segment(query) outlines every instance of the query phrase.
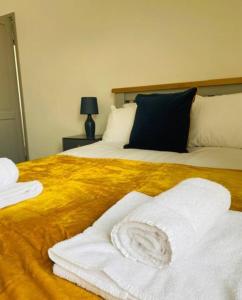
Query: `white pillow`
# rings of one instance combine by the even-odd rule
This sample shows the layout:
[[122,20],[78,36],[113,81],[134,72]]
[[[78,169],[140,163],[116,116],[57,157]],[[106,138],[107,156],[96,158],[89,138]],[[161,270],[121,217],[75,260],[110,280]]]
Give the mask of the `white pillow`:
[[103,141],[108,142],[116,143],[120,143],[123,145],[127,144],[129,141],[131,131],[133,126],[137,105],[134,103],[125,105],[121,108],[116,108],[115,106],[111,106],[111,111],[109,115],[107,124],[106,129],[103,136]]
[[238,93],[236,94],[232,94],[219,96],[203,97],[197,95],[191,109],[191,117],[188,147],[198,146],[219,147],[227,147],[242,148],[242,93]]

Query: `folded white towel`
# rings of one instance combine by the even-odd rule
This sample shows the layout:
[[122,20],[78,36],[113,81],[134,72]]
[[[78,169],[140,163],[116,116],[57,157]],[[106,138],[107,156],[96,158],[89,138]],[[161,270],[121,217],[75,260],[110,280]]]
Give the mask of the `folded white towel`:
[[119,223],[115,225],[111,233],[112,242],[121,252],[125,256],[132,259],[158,268],[162,268],[167,264],[183,256],[197,241],[203,237],[219,218],[223,214],[229,209],[231,202],[229,191],[220,184],[205,179],[195,178],[191,178],[183,181],[173,188],[155,197],[153,201],[140,206],[129,214]]
[[125,257],[113,245],[110,240],[110,234],[114,224],[121,221],[126,215],[143,203],[153,201],[151,197],[138,193],[130,193],[111,208],[97,221],[90,227],[82,233],[68,240],[59,243],[49,250],[49,257],[58,265],[54,265],[54,272],[61,277],[65,278],[107,299],[111,296],[118,299],[132,300],[136,299],[147,300],[192,300],[196,299],[205,300],[228,300],[232,299],[241,300],[242,288],[241,272],[242,268],[242,214],[237,212],[229,212],[223,215],[209,233],[182,259],[161,270],[136,262]]
[[19,174],[18,168],[16,166],[10,159],[6,158],[0,158],[0,188],[7,186],[14,183],[18,180]]
[[[58,276],[69,281],[74,283],[83,288],[107,300],[117,300],[119,299],[106,292],[105,292],[91,284],[87,281],[84,280],[80,277],[75,274],[70,272],[62,267],[56,264],[54,264],[53,269],[53,273]],[[137,299],[130,295],[129,294],[129,298],[125,298],[130,300]],[[115,284],[112,282],[110,282],[110,287]]]
[[[122,256],[118,250],[111,244],[110,237],[111,230],[116,223],[120,221],[130,212],[147,201],[151,200],[153,198],[144,194],[136,192],[131,192],[113,206],[107,211],[90,227],[86,229],[83,233],[63,242],[58,243],[54,247],[49,249],[49,256],[57,265],[63,268],[54,267],[53,271],[58,275],[71,281],[107,299],[109,299],[107,295],[111,295],[119,299],[121,294],[124,295],[128,295],[127,291],[122,291],[118,285],[101,270],[103,266],[117,256],[122,258]],[[130,298],[120,298],[122,299],[135,299],[131,297]],[[78,280],[76,282],[76,276],[78,276]]]
[[43,189],[43,188],[42,184],[38,181],[32,181],[28,182],[25,182],[12,184],[0,189],[0,208],[6,207],[17,203],[27,199],[35,197],[41,193]]
[[19,171],[17,167],[14,162],[7,158],[0,158],[0,208],[3,208],[34,197],[38,195],[42,192],[43,188],[42,184],[38,181],[32,181],[28,182],[16,183],[19,177]]

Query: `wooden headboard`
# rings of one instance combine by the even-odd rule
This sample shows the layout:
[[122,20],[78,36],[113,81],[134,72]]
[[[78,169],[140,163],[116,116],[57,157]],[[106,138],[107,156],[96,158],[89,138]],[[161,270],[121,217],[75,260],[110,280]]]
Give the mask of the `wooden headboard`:
[[188,82],[174,83],[162,84],[142,86],[126,87],[120,88],[113,88],[112,91],[115,95],[115,103],[117,107],[121,107],[124,103],[133,102],[137,94],[141,93],[145,94],[150,93],[162,93],[175,92],[182,91],[194,87],[198,87],[198,94],[204,96],[208,96],[230,94],[235,93],[242,92],[242,77],[238,77],[236,78],[230,78],[209,80]]

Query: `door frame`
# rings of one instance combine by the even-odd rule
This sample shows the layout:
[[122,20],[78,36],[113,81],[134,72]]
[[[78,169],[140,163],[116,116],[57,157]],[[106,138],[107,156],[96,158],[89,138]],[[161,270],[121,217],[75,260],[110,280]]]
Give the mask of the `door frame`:
[[15,66],[17,82],[18,96],[19,107],[20,113],[22,132],[23,142],[24,146],[25,158],[27,160],[29,160],[28,139],[27,134],[27,130],[25,114],[24,100],[22,84],[21,70],[20,63],[19,54],[19,50],[17,36],[17,32],[15,18],[15,14],[16,13],[12,12],[4,15],[0,15],[3,17],[7,17],[9,18],[11,23],[13,44],[15,47]]

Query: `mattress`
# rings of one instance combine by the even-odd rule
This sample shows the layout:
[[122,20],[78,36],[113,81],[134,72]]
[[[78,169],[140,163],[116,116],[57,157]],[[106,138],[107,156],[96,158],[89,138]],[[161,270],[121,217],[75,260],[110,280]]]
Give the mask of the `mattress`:
[[113,158],[144,161],[151,162],[162,162],[173,163],[215,168],[236,169],[242,169],[242,149],[235,148],[201,147],[190,148],[188,153],[182,153],[159,151],[132,149],[123,149],[123,145],[114,143],[109,143],[102,141],[86,146],[75,148],[64,152],[61,154],[71,155],[79,157],[100,158]]

